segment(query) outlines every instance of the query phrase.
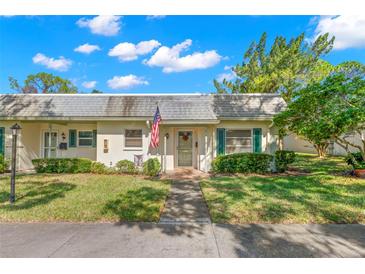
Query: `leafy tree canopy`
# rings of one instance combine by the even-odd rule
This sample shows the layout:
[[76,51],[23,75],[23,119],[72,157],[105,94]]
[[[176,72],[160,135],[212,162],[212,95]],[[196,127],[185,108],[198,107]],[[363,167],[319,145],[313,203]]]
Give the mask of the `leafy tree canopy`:
[[9,77],[10,87],[15,90],[22,93],[78,93],[77,87],[73,85],[71,81],[45,72],[40,72],[40,73],[28,75],[24,82],[24,85],[20,85],[16,79],[12,77]]
[[104,93],[102,91],[95,89],[94,89],[90,92],[94,94],[96,93],[97,94]]
[[[337,70],[320,82],[312,83],[302,89],[295,92],[292,101],[288,104],[287,109],[274,117],[274,123],[280,130],[283,135],[288,130],[295,133],[311,142],[317,149],[320,156],[324,156],[325,150],[330,140],[333,140],[347,151],[352,147],[358,149],[365,160],[365,80],[363,72],[364,65],[353,62],[349,62],[336,67]],[[350,131],[358,136],[362,144],[355,143],[353,139],[347,138]]]
[[228,81],[224,79],[222,83],[215,80],[213,81],[218,93],[273,93],[280,92],[288,103],[291,99],[294,91],[302,87],[309,82],[321,79],[326,76],[331,69],[331,65],[319,59],[320,57],[328,53],[333,47],[334,37],[330,39],[328,34],[318,36],[312,44],[308,44],[305,40],[304,33],[288,42],[285,37],[277,36],[270,50],[266,50],[267,37],[266,33],[263,33],[258,43],[253,42],[245,53],[242,65],[237,65],[232,69],[236,76],[236,80]]

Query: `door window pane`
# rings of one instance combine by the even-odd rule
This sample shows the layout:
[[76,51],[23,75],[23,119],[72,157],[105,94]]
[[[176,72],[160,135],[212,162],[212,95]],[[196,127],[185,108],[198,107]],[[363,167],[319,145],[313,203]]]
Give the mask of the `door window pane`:
[[44,158],[49,158],[49,149],[48,148],[44,148]]
[[56,158],[57,156],[57,147],[58,143],[57,132],[44,132],[44,136],[43,153],[43,157],[46,158]]
[[45,132],[44,137],[44,147],[49,147],[49,132]]
[[57,133],[53,132],[51,134],[51,147],[56,147],[57,145]]

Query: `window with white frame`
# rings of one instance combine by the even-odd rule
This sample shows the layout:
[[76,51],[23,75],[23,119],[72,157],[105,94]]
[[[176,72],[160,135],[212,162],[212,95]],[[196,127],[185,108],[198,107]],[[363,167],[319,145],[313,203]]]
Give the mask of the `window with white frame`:
[[126,129],[125,132],[125,147],[128,148],[142,148],[142,130],[140,129]]
[[226,154],[229,154],[243,152],[252,152],[252,130],[232,129],[227,129],[226,132],[226,143],[225,148]]
[[91,131],[79,131],[78,134],[78,146],[83,147],[91,147],[93,143],[93,132]]

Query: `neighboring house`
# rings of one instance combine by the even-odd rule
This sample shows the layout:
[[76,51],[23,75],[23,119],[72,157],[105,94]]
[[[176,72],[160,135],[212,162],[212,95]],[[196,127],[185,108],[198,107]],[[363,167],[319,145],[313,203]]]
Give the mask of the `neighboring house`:
[[[157,157],[162,163],[163,170],[172,170],[177,167],[192,167],[206,172],[210,169],[212,160],[218,154],[225,154],[237,152],[258,152],[273,153],[277,148],[277,134],[272,125],[272,117],[286,106],[281,96],[270,94],[210,95],[134,95],[80,94],[66,95],[28,94],[0,95],[0,153],[4,152],[6,158],[11,158],[11,133],[10,126],[17,122],[22,126],[18,146],[18,169],[25,170],[33,168],[31,160],[36,158],[69,157],[85,157],[113,167],[119,160],[126,159],[134,161]],[[150,149],[150,128],[157,105],[159,107],[162,119],[160,127],[160,146],[156,149]]]
[[[283,149],[288,150],[292,150],[297,152],[308,153],[316,154],[317,152],[313,145],[311,143],[295,134],[291,134],[283,138]],[[331,155],[347,155],[347,152],[341,146],[334,142],[330,142],[330,143],[327,149],[327,153]],[[347,140],[358,145],[362,146],[362,142],[359,134],[349,133],[345,135]],[[353,152],[359,151],[356,148],[349,146],[349,151]]]

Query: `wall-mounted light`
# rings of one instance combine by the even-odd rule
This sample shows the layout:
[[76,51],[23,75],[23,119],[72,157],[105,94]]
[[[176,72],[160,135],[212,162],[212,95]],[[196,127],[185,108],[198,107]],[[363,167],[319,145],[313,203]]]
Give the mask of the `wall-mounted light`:
[[66,140],[66,136],[64,132],[62,132],[61,137],[64,142]]
[[169,133],[166,133],[165,136],[167,140],[169,137]]

